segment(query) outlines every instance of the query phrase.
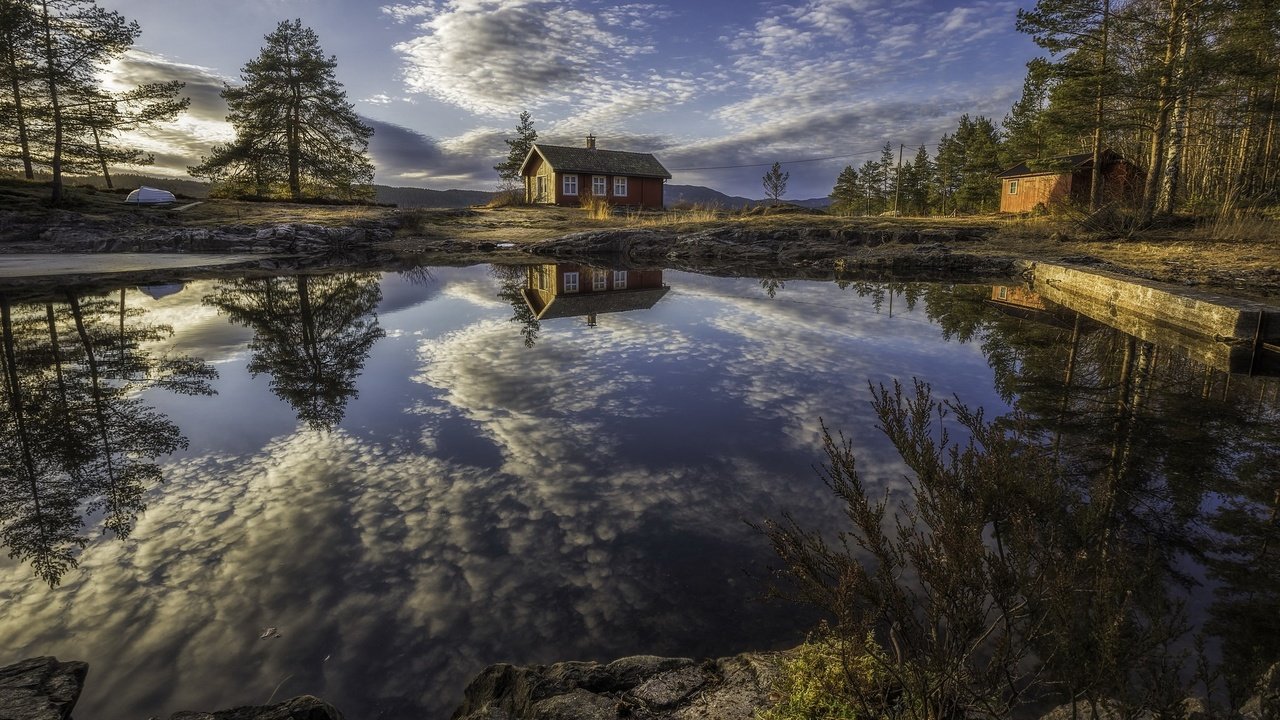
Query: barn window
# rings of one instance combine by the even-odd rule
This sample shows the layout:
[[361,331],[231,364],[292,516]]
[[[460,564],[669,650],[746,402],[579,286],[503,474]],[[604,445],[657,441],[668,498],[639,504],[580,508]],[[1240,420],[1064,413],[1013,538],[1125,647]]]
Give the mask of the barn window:
[[627,285],[627,278],[628,274],[627,271],[614,271],[614,283],[613,285],[615,290],[626,289]]
[[616,196],[628,196],[628,177],[615,177],[613,185],[613,194]]
[[1018,180],[1009,180],[1009,195],[1016,195],[1018,191]]
[[607,195],[607,178],[604,176],[592,176],[592,193],[594,196],[603,197]]
[[592,289],[595,291],[602,291],[607,289],[607,272],[603,270],[595,270],[593,273],[593,285]]
[[565,272],[563,275],[563,293],[577,293],[579,290],[579,272]]
[[567,174],[563,176],[563,195],[578,195],[578,176],[575,174]]

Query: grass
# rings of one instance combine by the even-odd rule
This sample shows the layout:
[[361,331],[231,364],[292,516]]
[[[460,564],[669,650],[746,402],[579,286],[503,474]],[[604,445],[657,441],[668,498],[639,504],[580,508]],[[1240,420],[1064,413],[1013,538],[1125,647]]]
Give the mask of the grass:
[[1280,221],[1259,213],[1233,209],[1222,212],[1210,219],[1199,223],[1196,228],[1196,233],[1208,240],[1253,242],[1280,241]]
[[585,210],[588,217],[593,220],[611,220],[613,217],[613,211],[612,207],[606,198],[593,196],[588,194],[581,197],[580,202],[580,206]]

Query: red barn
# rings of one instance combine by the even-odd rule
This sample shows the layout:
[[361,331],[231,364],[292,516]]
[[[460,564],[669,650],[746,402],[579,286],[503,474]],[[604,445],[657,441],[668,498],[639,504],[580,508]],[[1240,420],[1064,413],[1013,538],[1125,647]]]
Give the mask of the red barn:
[[[1048,206],[1067,203],[1088,204],[1092,182],[1093,159],[1091,152],[1022,162],[1000,174],[1001,184],[1000,212],[1030,212],[1040,205]],[[1103,199],[1108,202],[1135,199],[1141,190],[1143,179],[1141,170],[1114,151],[1106,150],[1102,156]]]
[[596,149],[595,136],[587,136],[587,147],[569,147],[535,143],[523,162],[520,172],[524,182],[526,203],[578,206],[586,196],[604,198],[612,205],[659,209],[664,207],[663,193],[665,180],[671,179],[671,175],[652,154],[604,150]]

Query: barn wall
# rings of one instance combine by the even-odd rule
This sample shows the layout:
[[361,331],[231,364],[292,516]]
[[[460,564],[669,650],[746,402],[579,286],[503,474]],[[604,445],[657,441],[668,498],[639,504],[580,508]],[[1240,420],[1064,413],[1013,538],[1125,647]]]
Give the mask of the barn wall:
[[[1042,203],[1047,206],[1063,201],[1070,195],[1073,184],[1070,174],[1046,174],[1002,179],[1001,189],[1000,212],[1030,212]],[[1012,196],[1009,192],[1011,180],[1018,181],[1018,192]]]

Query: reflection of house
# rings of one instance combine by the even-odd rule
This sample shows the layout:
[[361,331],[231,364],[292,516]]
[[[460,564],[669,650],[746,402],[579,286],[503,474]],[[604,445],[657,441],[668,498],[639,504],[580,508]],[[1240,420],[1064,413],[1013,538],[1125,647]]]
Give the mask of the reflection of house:
[[991,301],[1000,304],[1006,304],[1029,309],[1046,310],[1046,304],[1038,294],[1024,287],[1016,286],[992,286]]
[[524,182],[526,202],[575,206],[586,196],[605,198],[609,204],[659,209],[663,207],[664,181],[673,177],[652,154],[604,150],[596,149],[595,136],[587,136],[587,147],[567,147],[535,143],[523,162],[520,172]]
[[992,286],[990,299],[986,302],[1007,316],[1059,327],[1072,327],[1075,313],[1047,303],[1040,295],[1024,286],[1011,286],[998,285]]
[[606,269],[576,264],[546,264],[529,267],[523,297],[537,320],[585,316],[593,326],[597,314],[647,309],[651,308],[671,289],[663,284],[663,272],[659,270],[624,270]]
[[[1093,158],[1091,152],[1023,162],[999,174],[1001,185],[1000,212],[1025,212],[1033,210],[1038,206],[1070,203],[1087,204],[1092,183]],[[1114,151],[1106,150],[1102,157],[1103,198],[1108,202],[1134,197],[1140,189],[1142,176],[1141,170]]]

